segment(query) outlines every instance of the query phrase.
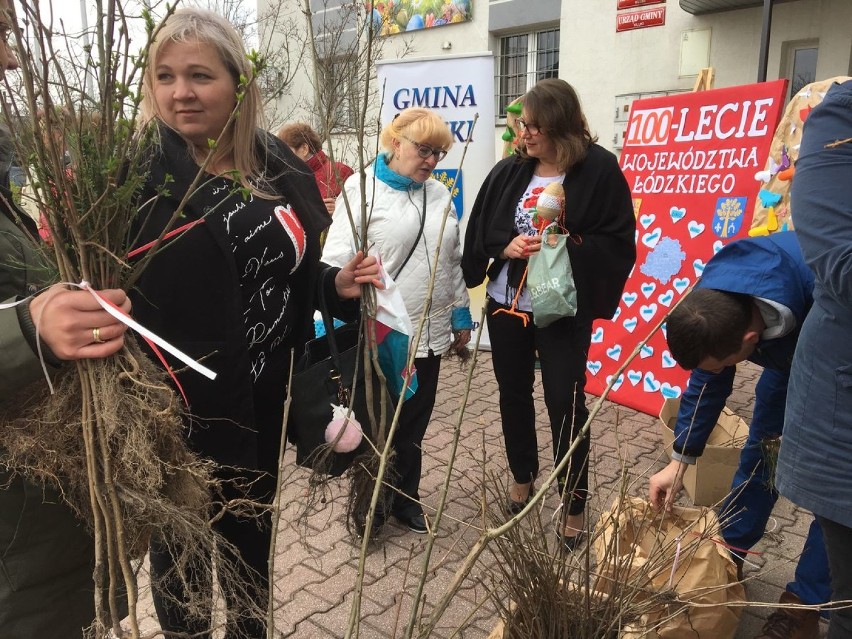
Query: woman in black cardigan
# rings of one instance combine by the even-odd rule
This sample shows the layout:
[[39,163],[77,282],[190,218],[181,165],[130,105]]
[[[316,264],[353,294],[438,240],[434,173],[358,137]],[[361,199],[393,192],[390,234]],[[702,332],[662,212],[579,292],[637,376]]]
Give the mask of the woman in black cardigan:
[[[330,222],[311,172],[281,141],[257,128],[261,100],[255,83],[249,85],[241,99],[239,114],[231,124],[227,121],[236,104],[240,79],[253,77],[240,38],[228,22],[210,11],[185,7],[168,18],[149,51],[150,61],[144,76],[143,114],[157,132],[150,173],[140,199],[143,204],[136,243],[140,248],[159,237],[191,186],[200,166],[211,153],[204,178],[196,185],[177,225],[185,231],[158,252],[144,271],[133,297],[135,315],[144,325],[218,373],[213,382],[187,369],[176,374],[189,403],[187,435],[195,452],[216,462],[224,500],[247,497],[260,503],[271,503],[277,480],[277,462],[291,349],[300,352],[311,333],[315,292],[325,284],[327,300],[359,297],[361,284],[374,283],[378,270],[375,260],[358,255],[340,270],[320,264],[320,235]],[[260,609],[265,609],[271,520],[268,512],[256,519],[226,513],[213,525],[230,545],[219,550],[246,571],[241,597],[249,596]],[[155,605],[163,630],[208,636],[211,620],[190,612],[182,605],[184,585],[169,577],[174,562],[165,539],[152,542],[151,560]],[[225,592],[228,607],[226,636],[266,639],[265,620],[237,606],[232,592]],[[210,575],[200,570],[192,589],[211,590]],[[338,317],[347,311],[338,304]]]
[[[477,195],[466,232],[462,263],[467,287],[476,287],[488,276],[487,321],[509,467],[513,478],[507,508],[510,514],[518,514],[530,498],[539,467],[533,387],[537,352],[540,361],[545,402],[552,432],[554,458],[558,464],[588,417],[584,392],[586,363],[593,319],[612,317],[635,258],[635,222],[630,191],[614,156],[596,144],[590,133],[574,89],[559,78],[539,81],[522,99],[524,112],[518,121],[519,137],[518,152],[495,165]],[[576,316],[563,318],[543,328],[534,325],[528,293],[521,282],[529,256],[541,249],[541,240],[531,220],[539,194],[552,182],[561,182],[565,191],[565,226],[570,235],[567,245],[576,287],[578,307]],[[589,437],[580,442],[559,482],[565,506],[558,535],[566,549],[573,550],[585,525],[584,510],[588,492],[588,467]],[[517,309],[528,313],[530,322],[495,310],[509,308],[521,286]]]

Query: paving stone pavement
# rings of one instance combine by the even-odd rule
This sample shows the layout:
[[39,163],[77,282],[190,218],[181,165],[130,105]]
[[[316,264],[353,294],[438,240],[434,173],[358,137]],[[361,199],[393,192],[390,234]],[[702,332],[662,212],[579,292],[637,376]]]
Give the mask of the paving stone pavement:
[[[305,513],[309,474],[295,465],[293,452],[288,450],[284,478],[283,509],[277,543],[275,592],[277,637],[308,639],[344,636],[349,623],[359,561],[360,542],[347,532],[344,518],[346,487],[343,481],[332,481],[325,501]],[[486,499],[487,507],[498,510],[508,481],[497,403],[497,390],[488,353],[480,353],[462,426],[445,512],[429,563],[424,605],[418,619],[427,617],[433,605],[446,590],[482,528],[481,502]],[[366,560],[359,619],[361,639],[405,637],[411,605],[422,568],[427,536],[415,535],[391,519],[371,547]],[[648,477],[668,461],[662,445],[658,419],[606,401],[592,426],[592,446],[590,515],[595,521],[601,509],[611,505],[622,470],[630,476],[632,494],[646,496]],[[774,603],[790,580],[810,522],[810,515],[781,498],[770,523],[776,527],[758,544],[754,565],[746,567],[746,593],[751,602]],[[429,514],[437,506],[444,481],[466,377],[457,360],[444,361],[436,408],[423,444],[424,458],[421,498]],[[496,570],[494,556],[486,550],[430,636],[451,639],[486,639],[496,622],[495,608],[488,597]],[[751,419],[752,394],[760,369],[747,363],[740,369],[729,406],[747,421]],[[745,610],[735,639],[754,638],[772,607],[754,607]],[[549,429],[539,383],[536,398],[539,413],[541,472],[552,466]],[[544,507],[546,518],[558,503],[555,490]],[[143,622],[143,630],[157,628],[151,617]],[[589,395],[589,407],[598,399]]]

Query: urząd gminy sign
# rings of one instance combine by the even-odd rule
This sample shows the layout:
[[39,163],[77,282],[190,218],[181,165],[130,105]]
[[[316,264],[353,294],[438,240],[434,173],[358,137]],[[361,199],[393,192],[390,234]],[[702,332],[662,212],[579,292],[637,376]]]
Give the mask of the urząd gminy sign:
[[616,32],[620,32],[655,26],[660,26],[665,24],[666,9],[664,6],[621,13],[618,13],[616,17]]

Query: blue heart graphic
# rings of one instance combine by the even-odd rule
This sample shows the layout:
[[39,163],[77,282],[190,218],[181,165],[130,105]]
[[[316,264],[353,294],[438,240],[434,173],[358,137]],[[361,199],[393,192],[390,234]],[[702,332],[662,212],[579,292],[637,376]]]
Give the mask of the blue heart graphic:
[[672,386],[667,382],[663,382],[660,388],[660,391],[664,398],[669,399],[675,399],[681,395],[681,388],[678,386]]
[[627,307],[630,307],[638,299],[638,295],[635,293],[629,293],[625,292],[622,296],[622,300]]
[[656,284],[652,282],[648,283],[644,283],[641,287],[641,291],[647,300],[653,292],[654,292],[656,288]]
[[673,207],[670,210],[670,216],[673,222],[677,222],[684,218],[686,213],[686,209]]
[[588,361],[587,364],[587,369],[595,376],[600,371],[602,366],[601,362],[597,361]]
[[626,330],[631,333],[634,331],[637,325],[638,321],[635,317],[624,320],[623,325]]
[[653,248],[656,245],[660,238],[662,233],[661,229],[658,228],[653,231],[645,234],[642,237],[642,243],[649,248]]
[[591,340],[592,343],[599,343],[603,342],[604,334],[603,327],[598,326],[592,335]]
[[652,303],[648,305],[642,305],[640,308],[640,313],[642,317],[646,322],[651,320],[655,315],[658,308],[656,304]]
[[673,282],[673,286],[678,293],[683,293],[688,287],[691,281],[687,278],[676,278]]
[[654,352],[654,348],[646,344],[641,347],[640,352],[640,358],[644,359],[652,356]]
[[641,371],[629,370],[627,373],[627,377],[633,386],[635,386],[642,380],[642,375]]
[[640,215],[639,221],[643,228],[646,229],[652,224],[657,217],[653,214],[648,214],[644,215]]
[[671,356],[670,352],[666,350],[662,353],[661,357],[662,361],[662,368],[672,368],[676,366],[676,362]]
[[670,291],[668,291],[658,296],[658,301],[665,306],[669,307],[673,301],[673,293]]
[[705,267],[705,263],[700,259],[696,259],[693,263],[694,270],[697,277],[699,277],[703,274]]
[[654,377],[652,372],[648,371],[644,376],[644,388],[645,392],[656,392],[660,390],[661,386],[660,382],[656,381]]
[[[624,379],[624,374],[618,376],[618,378],[612,387],[612,391],[617,391],[622,384]],[[607,376],[606,380],[607,386],[612,379],[612,375]]]
[[618,361],[622,352],[622,347],[619,345],[614,345],[614,346],[606,350],[607,356],[616,361]]
[[691,238],[694,238],[704,232],[705,228],[704,224],[692,221],[688,225],[688,231]]

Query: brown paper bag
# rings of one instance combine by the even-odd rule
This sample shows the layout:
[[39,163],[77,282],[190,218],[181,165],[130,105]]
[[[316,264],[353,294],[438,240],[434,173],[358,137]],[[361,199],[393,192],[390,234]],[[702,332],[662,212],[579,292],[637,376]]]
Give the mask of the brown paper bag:
[[[714,511],[704,508],[673,507],[671,514],[656,513],[648,502],[638,498],[628,498],[623,501],[616,500],[609,512],[602,515],[594,542],[599,571],[602,577],[600,589],[606,591],[608,582],[631,583],[648,593],[648,598],[660,601],[642,619],[643,637],[666,639],[724,639],[733,637],[742,611],[740,604],[746,599],[743,585],[737,582],[736,568],[721,540],[718,522]],[[669,593],[660,598],[656,593]]]

